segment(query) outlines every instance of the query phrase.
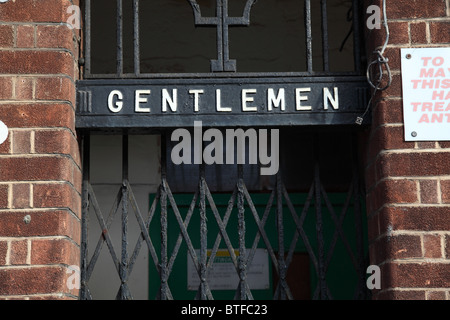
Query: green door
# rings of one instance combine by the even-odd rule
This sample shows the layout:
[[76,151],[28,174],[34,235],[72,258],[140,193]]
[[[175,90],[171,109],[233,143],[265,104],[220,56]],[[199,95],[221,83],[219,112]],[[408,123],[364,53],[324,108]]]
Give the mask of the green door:
[[[254,299],[268,299],[279,298],[276,293],[279,278],[276,268],[280,243],[283,244],[286,259],[290,260],[286,274],[287,283],[294,299],[309,299],[317,297],[319,280],[317,268],[320,260],[326,271],[326,289],[333,299],[351,299],[355,297],[358,281],[362,281],[358,263],[361,259],[357,255],[365,254],[357,245],[358,233],[355,227],[355,214],[353,205],[345,206],[347,193],[327,194],[328,203],[332,205],[331,212],[325,201],[321,201],[322,238],[317,236],[317,209],[314,204],[314,198],[309,201],[307,193],[293,193],[288,196],[298,218],[293,218],[288,202],[283,199],[283,224],[281,229],[277,224],[276,206],[276,196],[273,202],[263,227],[269,246],[260,235],[255,247],[267,250],[260,250],[267,266],[268,272],[262,275],[261,281],[267,282],[264,288],[254,289],[250,288]],[[194,299],[199,288],[189,286],[189,276],[192,283],[192,273],[188,276],[188,258],[191,259],[186,242],[180,235],[180,228],[172,207],[168,201],[167,230],[167,245],[169,266],[173,262],[170,272],[168,284],[173,298],[179,300]],[[254,245],[259,229],[247,200],[245,206],[245,245],[248,253]],[[161,257],[161,231],[159,201],[150,225],[150,234],[159,262]],[[200,220],[197,200],[196,207],[188,223],[187,230],[194,249],[200,249]],[[237,256],[239,247],[238,232],[238,213],[235,203],[225,229]],[[207,200],[206,204],[207,232],[207,248],[212,249],[219,233],[219,228],[210,206]],[[160,277],[154,262],[150,257],[149,272],[149,299],[157,298],[160,286]],[[251,199],[261,222],[262,221],[271,193],[251,193]],[[193,194],[173,194],[181,216],[184,221],[193,200]],[[221,240],[219,248],[221,253],[216,255],[213,265],[224,266],[227,262],[231,265],[226,270],[234,270],[225,242]],[[213,199],[222,220],[230,200],[230,194],[213,194]],[[233,299],[237,288],[224,290],[210,290],[214,299]],[[318,238],[323,240],[323,256],[319,255]],[[180,237],[182,240],[174,260],[172,255]],[[362,229],[363,239],[367,238],[366,231]],[[153,202],[155,195],[150,195],[150,204]],[[366,222],[362,220],[361,226],[365,226]],[[360,248],[367,248],[366,243]],[[296,220],[301,227],[297,228]],[[308,203],[307,209],[304,203]]]

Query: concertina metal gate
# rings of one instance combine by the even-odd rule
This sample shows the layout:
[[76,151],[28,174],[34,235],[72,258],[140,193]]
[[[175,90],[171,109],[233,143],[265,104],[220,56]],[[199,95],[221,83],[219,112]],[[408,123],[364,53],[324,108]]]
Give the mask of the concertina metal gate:
[[[161,138],[161,178],[160,185],[148,212],[144,212],[138,205],[128,178],[128,132],[123,130],[122,147],[122,182],[108,215],[99,205],[90,181],[90,129],[81,128],[83,161],[81,267],[80,299],[93,299],[88,285],[101,251],[106,246],[120,280],[116,299],[132,299],[134,295],[127,284],[141,250],[148,250],[151,261],[150,267],[156,269],[159,275],[158,299],[175,299],[168,281],[183,242],[196,269],[200,282],[195,299],[215,299],[208,282],[208,275],[214,265],[214,258],[221,245],[225,245],[239,279],[234,299],[254,299],[253,294],[248,284],[247,273],[257,248],[261,243],[266,248],[275,273],[279,279],[273,295],[274,299],[294,299],[286,278],[298,242],[303,243],[317,279],[313,286],[312,299],[333,299],[327,280],[327,272],[337,244],[342,241],[357,278],[353,299],[366,299],[370,296],[366,286],[367,258],[364,245],[364,187],[358,172],[359,162],[357,156],[355,138],[353,142],[352,177],[341,212],[334,208],[326,189],[321,180],[321,171],[318,151],[315,147],[313,175],[304,205],[300,207],[293,205],[290,195],[283,182],[283,175],[290,173],[279,171],[262,215],[257,211],[244,179],[243,165],[238,165],[236,181],[224,213],[219,212],[208,185],[204,165],[200,165],[197,190],[193,194],[186,216],[181,214],[167,178],[166,140]],[[133,73],[124,73],[123,23],[122,0],[117,0],[117,49],[116,70],[108,74],[96,74],[91,72],[91,0],[85,0],[85,34],[83,75],[85,79],[132,79],[151,78],[155,75],[140,72],[140,43],[142,36],[139,32],[139,0],[133,0]],[[305,12],[305,24],[306,72],[292,73],[296,76],[315,76],[320,75],[330,77],[361,76],[362,66],[360,49],[359,14],[359,0],[352,0],[352,25],[354,52],[354,70],[344,75],[330,73],[328,44],[326,0],[321,0],[322,45],[323,72],[314,72],[313,66],[310,0],[304,0]],[[217,22],[218,37],[217,42],[218,60],[211,61],[212,71],[236,71],[232,63],[228,64],[228,40],[223,30],[219,35],[219,22]],[[101,230],[95,249],[92,253],[88,252],[88,227],[94,221],[89,221],[89,210],[93,211]],[[352,248],[342,226],[346,216],[350,209],[354,211],[356,240],[356,249]],[[200,249],[196,251],[188,229],[191,219],[196,214],[199,218]],[[174,214],[179,235],[173,248],[168,247],[168,214]],[[129,249],[128,221],[134,217],[139,225],[140,234],[133,250]],[[114,246],[109,231],[113,220],[121,220],[121,242],[120,249]],[[311,244],[312,240],[304,228],[304,222],[312,209],[316,221],[315,246]],[[257,232],[250,247],[245,239],[247,230],[245,220],[250,217],[257,226]],[[335,228],[330,243],[325,243],[324,220],[331,220]],[[283,222],[288,218],[295,222],[295,232],[292,238],[286,238]],[[233,209],[237,209],[237,230],[226,229]],[[151,234],[148,227],[157,219],[162,226],[159,235]],[[219,230],[218,234],[208,233],[208,221],[215,222]],[[276,228],[277,238],[275,244],[267,235],[268,228]],[[238,234],[238,243],[231,243],[229,232]],[[171,130],[155,128],[162,137],[167,136]],[[256,1],[248,0],[245,8],[247,17],[251,7]],[[87,101],[91,98],[79,91],[77,99]],[[274,213],[276,225],[268,225],[267,221]],[[208,248],[207,239],[212,236],[215,240],[212,248]],[[197,1],[189,1],[196,16]],[[270,76],[283,77],[283,73],[271,73]],[[160,242],[160,251],[156,250],[155,240]],[[183,78],[187,74],[174,74],[171,76]],[[204,23],[216,23],[211,18]],[[216,0],[226,4],[228,0]],[[207,215],[207,207],[212,214]],[[202,17],[196,17],[200,23]],[[283,204],[289,211],[283,210]],[[198,78],[202,74],[194,74]]]
[[[105,215],[99,205],[89,179],[89,145],[90,138],[89,134],[83,136],[82,239],[81,284],[80,299],[92,299],[88,284],[101,250],[106,244],[121,282],[116,299],[132,299],[132,293],[126,284],[140,251],[147,249],[160,278],[159,299],[173,299],[169,285],[169,278],[183,240],[185,242],[198,274],[200,284],[195,299],[214,299],[206,278],[214,263],[214,258],[222,241],[225,244],[239,278],[239,283],[235,293],[234,299],[254,299],[246,279],[246,274],[259,243],[263,242],[269,254],[270,260],[279,279],[274,295],[274,299],[293,299],[286,277],[298,241],[303,242],[318,280],[314,287],[313,299],[333,299],[326,280],[327,270],[338,241],[342,241],[351,260],[357,279],[353,299],[367,299],[370,294],[366,286],[366,271],[368,259],[364,249],[364,234],[363,215],[364,189],[358,173],[358,159],[354,151],[352,169],[353,174],[341,212],[336,211],[321,180],[318,154],[315,155],[314,173],[304,206],[300,208],[295,208],[284,185],[281,170],[276,176],[275,183],[262,216],[257,212],[243,177],[243,165],[236,165],[238,169],[235,186],[230,196],[226,212],[219,213],[206,180],[204,164],[199,165],[198,187],[192,198],[187,214],[183,217],[180,213],[166,175],[165,143],[162,142],[161,181],[155,197],[148,212],[142,212],[137,204],[128,177],[128,135],[122,135],[122,174],[123,180],[109,214]],[[102,231],[93,253],[88,258],[88,224],[89,208],[93,210]],[[191,219],[195,214],[200,216],[200,253],[197,254],[187,230]],[[356,251],[350,247],[348,235],[344,231],[342,225],[348,211],[353,209],[356,240]],[[310,208],[313,209],[316,221],[316,237],[317,245],[315,249],[311,246],[311,238],[306,234],[303,224]],[[179,233],[175,246],[168,249],[168,207],[173,209]],[[134,216],[140,226],[140,237],[131,252],[128,247],[128,220]],[[245,217],[251,216],[258,227],[258,231],[249,250],[245,242],[246,228]],[[109,231],[113,219],[121,219],[121,248],[119,252],[114,246]],[[290,216],[295,223],[295,233],[291,240],[285,237],[283,203],[286,203]],[[208,258],[207,254],[208,219],[216,222],[219,230]],[[331,220],[335,228],[332,239],[325,251],[323,220]],[[155,220],[157,204],[160,204],[160,218],[161,228],[160,235],[149,234],[151,222]],[[233,208],[238,208],[238,230],[226,230]],[[271,243],[267,235],[267,228],[277,228],[277,244]],[[235,232],[240,236],[237,244],[230,241],[229,232]],[[276,214],[276,226],[266,224],[270,214]],[[154,242],[161,241],[161,252],[156,252]],[[212,210],[212,215],[206,216],[207,206]],[[289,242],[289,250],[285,251],[285,246]],[[275,208],[275,213],[271,213],[271,208]],[[322,209],[325,205],[327,213]],[[277,254],[274,247],[278,248]]]

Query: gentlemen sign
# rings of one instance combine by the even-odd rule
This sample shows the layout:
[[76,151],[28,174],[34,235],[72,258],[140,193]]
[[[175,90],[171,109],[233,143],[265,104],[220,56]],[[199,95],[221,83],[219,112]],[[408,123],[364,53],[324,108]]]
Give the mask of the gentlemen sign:
[[224,78],[213,77],[198,79],[157,79],[135,80],[91,80],[78,82],[77,128],[98,128],[167,127],[192,127],[194,122],[201,120],[207,126],[264,126],[354,124],[356,119],[364,110],[367,90],[365,79],[360,77],[330,78],[304,77],[278,78]]

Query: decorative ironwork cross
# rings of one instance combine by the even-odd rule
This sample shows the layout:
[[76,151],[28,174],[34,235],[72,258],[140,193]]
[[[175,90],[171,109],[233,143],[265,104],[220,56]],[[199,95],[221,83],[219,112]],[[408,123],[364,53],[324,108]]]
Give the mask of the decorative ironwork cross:
[[228,0],[216,0],[217,5],[216,12],[216,17],[202,17],[199,5],[196,0],[188,0],[193,8],[195,23],[196,26],[217,26],[217,53],[218,55],[217,60],[211,60],[211,72],[236,72],[236,60],[229,60],[229,45],[228,26],[250,26],[250,12],[252,5],[258,0],[247,0],[242,17],[228,17]]

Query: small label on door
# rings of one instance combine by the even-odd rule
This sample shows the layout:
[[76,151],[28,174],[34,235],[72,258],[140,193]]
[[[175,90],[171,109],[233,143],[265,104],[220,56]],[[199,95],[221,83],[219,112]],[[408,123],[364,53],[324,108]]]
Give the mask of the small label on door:
[[[214,258],[214,262],[209,270],[207,280],[210,290],[236,290],[239,283],[239,276],[228,249],[219,249]],[[269,289],[269,263],[267,249],[256,249],[256,250],[251,263],[247,267],[247,282],[250,289],[255,290],[262,289],[260,290]],[[198,290],[200,283],[200,278],[191,256],[188,253],[187,262],[187,280],[188,290]],[[238,260],[239,255],[239,251],[235,249],[235,255]],[[200,250],[196,250],[197,258],[200,258]],[[211,250],[207,250],[208,260],[211,255]],[[247,255],[251,253],[251,249],[246,250]]]

